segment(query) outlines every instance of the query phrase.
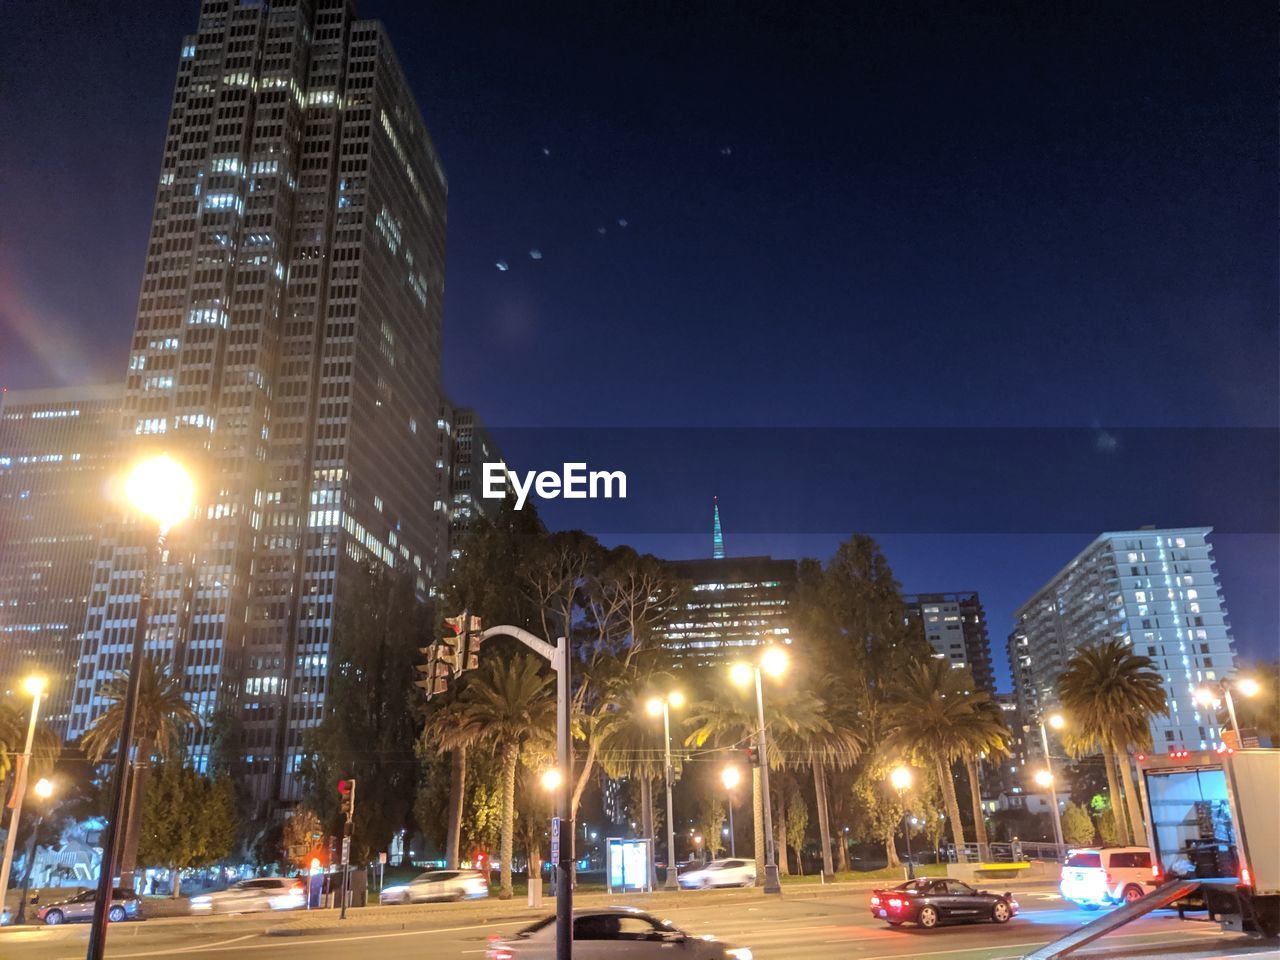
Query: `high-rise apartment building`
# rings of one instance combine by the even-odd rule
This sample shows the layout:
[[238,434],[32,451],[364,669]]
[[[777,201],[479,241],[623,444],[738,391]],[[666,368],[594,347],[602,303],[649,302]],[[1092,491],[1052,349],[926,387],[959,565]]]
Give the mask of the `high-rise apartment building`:
[[[1235,656],[1226,607],[1213,558],[1209,527],[1136,530],[1102,533],[1016,612],[1016,626],[1009,640],[1010,662],[1020,709],[1028,724],[1034,724],[1040,712],[1055,704],[1055,686],[1071,654],[1081,645],[1115,638],[1152,660],[1164,680],[1170,715],[1152,719],[1151,729],[1156,751],[1173,748],[1204,749],[1220,744],[1222,732],[1213,711],[1197,704],[1192,693],[1198,684],[1219,679],[1233,672]],[[1040,754],[1035,736],[1027,738],[1028,754]]]
[[[159,444],[198,463],[198,516],[176,533],[160,566],[146,651],[182,676],[186,694],[206,724],[191,748],[197,765],[207,761],[211,717],[224,704],[239,714],[241,777],[261,808],[294,798],[305,733],[322,718],[335,613],[354,574],[369,563],[407,573],[423,595],[440,572],[435,561],[447,522],[435,466],[440,458],[440,357],[447,187],[444,171],[382,25],[358,18],[353,0],[203,0],[196,32],[183,40],[161,167],[126,386],[124,424],[135,448]],[[149,531],[126,517],[99,551],[72,714],[71,735],[81,734],[104,707],[96,695],[101,680],[126,664]]]
[[0,392],[0,691],[15,689],[22,676],[39,672],[49,680],[42,716],[59,734],[66,731],[102,515],[103,489],[117,466],[117,441],[123,389],[120,385]]
[[976,591],[904,595],[907,619],[919,628],[937,656],[947,660],[956,669],[968,667],[978,688],[992,694],[995,688],[989,636],[984,608]]

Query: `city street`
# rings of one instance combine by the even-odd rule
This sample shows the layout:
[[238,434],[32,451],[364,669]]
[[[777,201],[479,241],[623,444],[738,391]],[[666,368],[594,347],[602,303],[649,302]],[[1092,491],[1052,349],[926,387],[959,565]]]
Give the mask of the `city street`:
[[[1022,894],[1022,914],[1006,925],[974,924],[925,931],[914,928],[891,929],[867,915],[865,891],[834,891],[807,898],[766,899],[752,890],[727,894],[682,894],[675,908],[652,908],[693,935],[712,934],[737,946],[749,946],[758,960],[795,960],[823,956],[872,960],[902,957],[945,957],[949,960],[992,960],[1019,957],[1099,915],[1065,907],[1051,891]],[[497,902],[470,905],[475,919],[459,919],[456,909],[394,908],[354,912],[341,930],[335,914],[304,917],[263,916],[160,920],[111,927],[107,956],[115,960],[196,954],[211,958],[301,958],[325,960],[351,957],[355,951],[375,953],[381,960],[482,958],[488,934],[508,934],[528,922],[527,918],[485,923],[482,912],[501,915]],[[1274,955],[1274,947],[1220,932],[1216,924],[1180,920],[1168,911],[1138,922],[1091,947],[1085,955],[1211,957]],[[0,955],[6,960],[77,960],[85,955],[86,926],[11,931],[0,936]],[[644,908],[646,897],[612,898]],[[292,927],[292,936],[269,935],[263,931]]]

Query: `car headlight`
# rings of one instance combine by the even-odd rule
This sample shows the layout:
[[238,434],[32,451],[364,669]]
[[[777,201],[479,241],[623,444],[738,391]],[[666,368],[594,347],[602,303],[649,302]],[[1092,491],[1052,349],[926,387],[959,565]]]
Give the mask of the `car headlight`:
[[741,948],[733,948],[726,951],[727,956],[733,960],[753,960],[753,952],[748,948],[743,947]]

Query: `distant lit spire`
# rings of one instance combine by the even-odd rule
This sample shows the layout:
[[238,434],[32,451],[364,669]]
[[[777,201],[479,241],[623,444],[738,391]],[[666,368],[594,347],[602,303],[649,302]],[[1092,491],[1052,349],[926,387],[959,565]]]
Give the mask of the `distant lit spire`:
[[723,536],[720,517],[718,507],[718,498],[713,496],[713,559],[725,559],[725,553]]

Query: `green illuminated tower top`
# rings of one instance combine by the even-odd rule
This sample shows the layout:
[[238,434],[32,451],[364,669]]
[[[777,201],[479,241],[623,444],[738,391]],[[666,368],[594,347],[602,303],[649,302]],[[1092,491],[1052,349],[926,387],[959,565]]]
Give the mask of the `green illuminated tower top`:
[[723,535],[718,507],[718,498],[713,496],[713,559],[723,559],[725,555]]

